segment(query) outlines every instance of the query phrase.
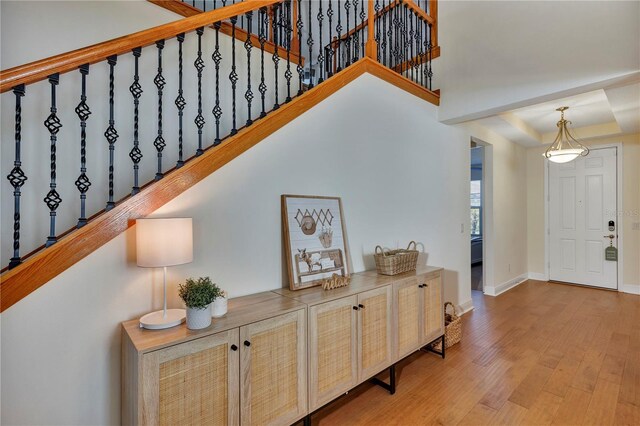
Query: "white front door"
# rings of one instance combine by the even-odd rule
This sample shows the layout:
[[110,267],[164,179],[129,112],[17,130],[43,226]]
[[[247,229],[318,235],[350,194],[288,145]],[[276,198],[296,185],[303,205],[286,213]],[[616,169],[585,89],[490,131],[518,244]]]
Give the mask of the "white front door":
[[[614,234],[613,245],[617,247],[618,221],[616,217],[617,205],[617,147],[592,149],[589,155],[564,164],[549,163],[550,280],[559,281],[612,289],[617,289],[617,261],[605,261],[605,248],[610,245],[609,235]],[[615,231],[609,231],[609,221],[615,221]]]

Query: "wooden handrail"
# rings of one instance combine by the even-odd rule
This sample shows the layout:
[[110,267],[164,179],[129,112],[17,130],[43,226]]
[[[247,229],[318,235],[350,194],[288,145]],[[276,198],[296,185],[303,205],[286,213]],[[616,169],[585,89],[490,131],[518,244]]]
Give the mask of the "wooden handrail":
[[[435,18],[429,15],[411,0],[395,0],[375,14],[374,20],[393,9],[404,4],[410,9],[416,12],[421,19],[432,25],[432,29],[437,26]],[[350,37],[356,32],[360,31],[369,26],[369,20],[362,22],[346,33],[340,36],[340,38],[335,37],[330,43],[332,49],[336,49],[338,43],[345,40]],[[438,0],[430,0],[436,4]],[[374,15],[372,13],[368,16]],[[433,9],[437,11],[437,8]],[[371,32],[374,30],[368,30]]]
[[[188,18],[205,12],[188,4],[180,0],[146,0],[149,2],[165,9]],[[289,56],[292,63],[304,65],[304,57],[300,58],[298,54],[297,44],[297,28],[293,24],[293,41]],[[264,44],[264,51],[273,54],[277,48],[278,54],[281,58],[287,57],[287,52],[286,48],[277,45],[271,41],[267,40]],[[232,25],[226,21],[221,23],[220,28],[220,33],[232,36]],[[237,40],[246,40],[247,36],[247,31],[237,26],[235,30]],[[254,47],[259,48],[261,47],[258,35],[251,34],[251,42]],[[297,17],[296,13],[297,2],[293,1],[294,9],[294,22]]]
[[269,6],[283,0],[248,0],[239,3],[186,18],[97,44],[19,66],[0,72],[0,93],[6,92],[20,84],[29,84],[43,80],[52,74],[69,72],[85,64],[91,64],[102,61],[112,55],[117,55],[129,52],[134,48],[148,46],[159,40],[170,38],[199,28],[256,10],[262,7]]
[[200,181],[299,116],[366,72],[392,84],[435,105],[439,105],[439,95],[413,82],[370,58],[365,57],[324,82],[270,113],[267,118],[257,121],[251,126],[240,130],[236,135],[229,137],[218,147],[206,150],[203,154],[190,160],[183,166],[168,172],[162,180],[147,185],[134,197],[128,197],[118,202],[114,208],[97,216],[86,225],[59,239],[56,244],[33,255],[17,266],[0,276],[0,313],[4,311],[133,225],[135,219],[146,216]]

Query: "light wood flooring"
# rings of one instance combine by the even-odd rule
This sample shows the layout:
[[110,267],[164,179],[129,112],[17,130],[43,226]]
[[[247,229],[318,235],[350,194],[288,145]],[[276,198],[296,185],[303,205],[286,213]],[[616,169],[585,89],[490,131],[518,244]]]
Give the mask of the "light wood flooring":
[[399,363],[397,369],[397,393],[392,396],[379,387],[367,382],[312,416],[312,424],[329,425],[483,425],[487,424],[524,425],[609,425],[640,425],[640,296],[530,280],[498,297],[489,297],[473,291],[475,310],[463,316],[463,342],[449,349],[445,361],[432,354],[416,353]]

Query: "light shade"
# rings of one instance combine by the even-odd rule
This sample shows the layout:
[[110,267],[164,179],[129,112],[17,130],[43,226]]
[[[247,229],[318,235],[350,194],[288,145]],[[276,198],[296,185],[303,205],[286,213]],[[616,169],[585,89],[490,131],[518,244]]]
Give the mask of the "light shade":
[[137,265],[141,267],[165,267],[193,262],[193,243],[192,218],[149,218],[149,219],[136,219],[136,227]]
[[589,149],[577,140],[573,136],[569,130],[568,126],[572,123],[564,118],[564,113],[569,107],[564,106],[557,109],[561,114],[561,119],[557,122],[558,134],[554,141],[543,154],[543,156],[553,163],[566,163],[574,160],[579,156],[585,156],[589,154]]

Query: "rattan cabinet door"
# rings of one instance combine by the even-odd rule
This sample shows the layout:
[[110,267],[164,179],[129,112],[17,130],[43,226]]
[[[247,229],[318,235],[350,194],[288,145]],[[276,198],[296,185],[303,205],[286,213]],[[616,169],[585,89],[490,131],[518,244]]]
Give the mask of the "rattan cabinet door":
[[237,425],[239,421],[239,353],[238,349],[239,329],[235,329],[190,341],[142,355],[142,418],[140,423],[146,425],[193,425],[197,424],[220,425]]
[[307,402],[307,393],[306,310],[303,309],[244,326],[240,328],[241,353],[240,358],[240,381],[241,425],[258,425],[291,424],[306,414]]
[[399,360],[419,349],[422,342],[422,333],[421,329],[423,306],[423,288],[418,286],[422,285],[418,278],[412,278],[407,280],[393,283],[394,325],[393,331],[394,343],[394,359]]
[[442,296],[442,286],[441,273],[430,275],[424,280],[425,287],[422,288],[424,295],[423,328],[423,344],[426,344],[443,335],[444,333],[444,314]]
[[363,381],[373,376],[390,365],[392,360],[392,293],[391,286],[386,286],[358,294],[359,318],[358,336],[359,350],[359,381]]
[[357,328],[358,313],[357,309],[357,296],[352,296],[313,306],[309,308],[309,387],[310,412],[319,408],[336,397],[356,386],[358,381]]

